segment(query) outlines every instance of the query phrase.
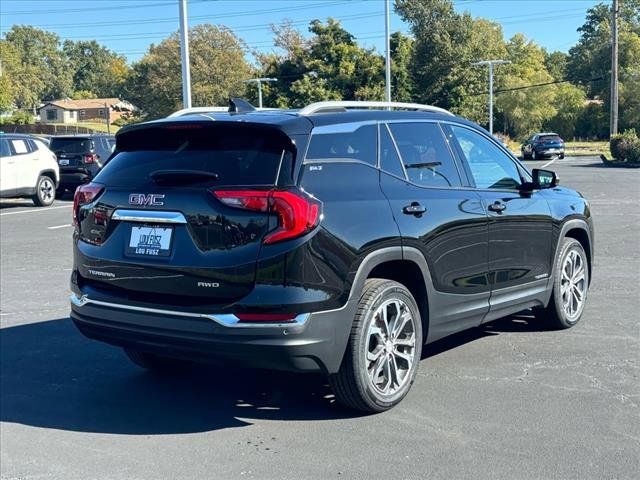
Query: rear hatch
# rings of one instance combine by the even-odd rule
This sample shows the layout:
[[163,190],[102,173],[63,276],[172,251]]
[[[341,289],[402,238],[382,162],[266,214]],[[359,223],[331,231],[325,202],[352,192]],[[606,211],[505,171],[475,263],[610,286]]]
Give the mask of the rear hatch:
[[92,140],[86,137],[53,137],[49,147],[57,157],[60,170],[66,172],[82,171],[86,170],[86,165],[95,161],[95,146]]
[[560,136],[556,135],[540,135],[538,142],[546,148],[559,148],[564,147],[564,143]]
[[[278,227],[278,216],[267,209],[259,209],[262,193],[269,196],[276,186],[281,190],[293,186],[292,171],[295,148],[290,139],[278,129],[267,126],[207,121],[203,122],[166,122],[130,128],[118,134],[115,154],[90,185],[85,187],[88,196],[77,201],[86,204],[75,208],[79,238],[76,264],[81,278],[86,286],[136,301],[175,305],[225,304],[245,296],[254,286],[256,262],[265,237]],[[235,205],[237,193],[245,196],[243,205]]]

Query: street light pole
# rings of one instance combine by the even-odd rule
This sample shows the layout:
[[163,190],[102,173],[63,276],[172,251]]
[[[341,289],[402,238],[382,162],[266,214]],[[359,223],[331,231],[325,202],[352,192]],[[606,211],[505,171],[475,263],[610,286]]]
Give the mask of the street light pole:
[[613,0],[612,5],[612,52],[611,75],[611,91],[610,128],[610,137],[618,133],[618,14],[619,4],[618,0]]
[[250,79],[243,81],[246,83],[257,83],[258,89],[258,96],[259,108],[263,108],[262,93],[262,83],[265,82],[275,82],[278,80],[275,78],[253,78],[255,79]]
[[391,103],[391,74],[390,41],[390,0],[385,0],[385,39],[386,47],[385,70],[385,79],[386,101]]
[[189,55],[188,32],[187,5],[187,0],[179,0],[180,24],[180,39],[181,53],[182,75],[183,108],[191,108],[191,87],[190,72]]
[[477,62],[471,64],[474,66],[485,66],[485,65],[489,67],[489,132],[493,134],[493,103],[494,90],[493,86],[494,80],[494,65],[506,64],[510,64],[510,61],[502,60],[485,60]]

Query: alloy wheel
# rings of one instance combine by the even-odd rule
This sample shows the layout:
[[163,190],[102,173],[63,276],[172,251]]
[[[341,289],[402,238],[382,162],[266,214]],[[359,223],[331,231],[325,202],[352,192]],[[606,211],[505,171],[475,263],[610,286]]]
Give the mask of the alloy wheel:
[[416,339],[414,318],[407,304],[399,299],[392,299],[386,301],[380,306],[375,311],[367,332],[366,349],[367,374],[372,387],[379,393],[386,396],[393,395],[401,389],[409,379],[415,360],[415,349]]
[[587,287],[586,264],[585,260],[581,254],[576,250],[570,250],[566,257],[562,267],[562,273],[560,286],[563,308],[569,322],[577,321],[582,311],[584,305]]

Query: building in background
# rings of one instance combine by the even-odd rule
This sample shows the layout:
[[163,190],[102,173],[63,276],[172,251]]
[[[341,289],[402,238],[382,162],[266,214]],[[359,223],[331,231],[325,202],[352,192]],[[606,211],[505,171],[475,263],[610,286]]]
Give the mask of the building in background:
[[118,98],[99,98],[95,99],[83,99],[79,100],[65,99],[45,102],[42,106],[38,108],[39,120],[40,123],[59,123],[66,124],[93,121],[104,122],[108,117],[111,123],[120,117],[131,115],[137,110],[135,106]]

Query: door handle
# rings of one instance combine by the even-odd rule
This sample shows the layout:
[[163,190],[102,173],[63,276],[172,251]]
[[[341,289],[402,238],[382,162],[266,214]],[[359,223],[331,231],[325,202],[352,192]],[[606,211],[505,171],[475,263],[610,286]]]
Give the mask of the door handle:
[[403,213],[411,215],[419,216],[426,212],[426,208],[423,206],[418,203],[420,202],[412,202],[411,204],[404,207],[403,208]]
[[491,211],[500,213],[506,209],[506,205],[503,203],[499,201],[495,201],[494,203],[489,205],[488,208]]

